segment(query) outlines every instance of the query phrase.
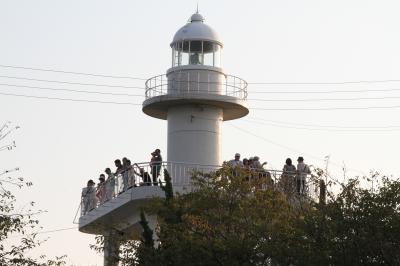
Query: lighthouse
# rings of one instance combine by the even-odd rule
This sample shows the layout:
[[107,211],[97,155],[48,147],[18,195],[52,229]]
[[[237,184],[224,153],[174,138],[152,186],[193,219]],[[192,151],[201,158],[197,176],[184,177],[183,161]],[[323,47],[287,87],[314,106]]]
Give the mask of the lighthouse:
[[[167,160],[156,166],[150,162],[136,163],[129,169],[135,174],[127,178],[119,174],[113,178],[107,179],[105,186],[107,191],[111,192],[112,196],[106,200],[94,201],[95,197],[94,190],[89,185],[82,191],[79,222],[79,232],[104,236],[104,265],[116,266],[119,249],[118,236],[122,235],[126,238],[137,240],[141,238],[142,230],[140,223],[140,209],[154,197],[165,198],[165,193],[156,182],[147,182],[150,174],[159,179],[162,184],[165,180],[164,172],[170,175],[174,192],[188,192],[192,187],[190,182],[193,170],[213,171],[222,165],[221,143],[222,133],[222,122],[246,116],[249,111],[246,104],[247,92],[247,85],[246,81],[238,77],[226,74],[222,67],[222,55],[223,43],[216,32],[204,22],[203,16],[197,12],[190,17],[188,22],[176,32],[170,45],[171,49],[171,67],[163,74],[152,77],[145,82],[145,98],[142,108],[143,112],[149,116],[167,121],[168,127],[167,152]],[[149,226],[153,228],[157,225],[155,215],[148,217]],[[93,191],[89,196],[88,191]]]
[[[203,16],[197,12],[190,17],[188,22],[176,32],[170,45],[172,51],[171,66],[166,73],[151,78],[146,81],[146,98],[143,104],[143,112],[151,117],[166,120],[168,125],[167,152],[167,162],[185,165],[220,166],[222,162],[221,145],[222,132],[221,128],[223,121],[237,119],[246,116],[249,112],[246,104],[247,92],[247,83],[242,78],[226,74],[222,67],[222,55],[223,43],[216,31],[206,24]],[[179,174],[172,179],[180,180]]]

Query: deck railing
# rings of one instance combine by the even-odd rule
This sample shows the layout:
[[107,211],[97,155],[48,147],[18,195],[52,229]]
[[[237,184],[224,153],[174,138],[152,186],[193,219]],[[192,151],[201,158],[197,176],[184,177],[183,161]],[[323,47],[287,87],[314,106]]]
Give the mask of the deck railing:
[[208,73],[206,78],[200,78],[200,73],[195,74],[187,72],[182,72],[177,75],[178,78],[170,79],[164,74],[155,76],[149,79],[145,83],[145,95],[146,99],[167,94],[173,96],[193,94],[212,94],[236,97],[242,100],[247,100],[247,87],[248,85],[246,81],[238,77],[230,75],[224,75],[222,80],[215,80],[215,75]]
[[[208,173],[217,171],[222,166],[192,164],[162,161],[157,164],[146,162],[133,164],[130,170],[115,177],[108,179],[102,184],[90,188],[86,187],[82,190],[80,209],[80,215],[82,216],[88,213],[92,210],[113,199],[118,197],[126,191],[130,190],[131,195],[139,188],[145,186],[159,186],[165,184],[164,170],[168,171],[174,191],[181,190],[183,187],[190,188],[192,183],[192,177],[194,172]],[[303,182],[296,183],[297,172],[284,172],[279,170],[267,169],[257,169],[251,168],[247,169],[241,168],[232,168],[232,175],[244,174],[247,180],[260,180],[260,185],[259,189],[264,189],[271,187],[285,192],[300,194],[317,201],[319,197],[319,186],[318,179],[309,174],[303,174]]]

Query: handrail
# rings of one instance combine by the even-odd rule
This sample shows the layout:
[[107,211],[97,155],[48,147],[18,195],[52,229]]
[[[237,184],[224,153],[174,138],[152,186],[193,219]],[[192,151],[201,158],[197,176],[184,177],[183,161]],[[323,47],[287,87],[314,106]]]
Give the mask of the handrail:
[[[207,81],[200,81],[200,77],[194,78],[196,79],[191,78],[190,73],[182,72],[180,74],[180,79],[170,79],[164,74],[154,76],[148,79],[145,83],[145,98],[148,99],[157,96],[172,94],[170,95],[191,94],[212,94],[230,96],[239,98],[243,100],[247,100],[247,87],[248,85],[246,81],[236,76],[230,75],[224,75],[224,81],[210,81],[210,73],[208,73]],[[203,88],[206,83],[208,89]],[[187,77],[181,77],[182,75]]]
[[[164,172],[165,168],[170,175],[172,180],[172,184],[176,189],[191,185],[191,179],[193,171],[213,172],[223,167],[219,165],[204,165],[192,163],[162,161],[157,163],[145,162],[136,163],[132,165],[132,170],[108,179],[96,189],[95,187],[89,188],[83,188],[81,200],[81,217],[91,212],[90,211],[99,207],[115,198],[118,198],[122,193],[131,189],[132,194],[136,188],[146,186],[156,186],[165,183]],[[265,178],[266,186],[270,178],[274,187],[285,191],[285,183],[282,177],[286,175],[293,178],[298,175],[298,172],[290,172],[274,169],[254,168],[250,168],[249,178]],[[303,194],[316,200],[319,195],[319,188],[312,175],[306,174],[304,177],[304,183],[300,182],[300,187],[296,188]],[[234,175],[237,169],[245,169],[242,167],[232,169]],[[291,180],[292,191],[296,185]]]

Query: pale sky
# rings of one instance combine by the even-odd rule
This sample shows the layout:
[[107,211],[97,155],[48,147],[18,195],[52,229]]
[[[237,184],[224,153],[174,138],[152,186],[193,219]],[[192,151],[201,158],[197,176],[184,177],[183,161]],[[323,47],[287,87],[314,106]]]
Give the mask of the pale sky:
[[[314,109],[310,110],[250,110],[248,117],[223,124],[223,157],[230,160],[236,151],[247,157],[257,155],[268,162],[268,167],[281,169],[287,156],[295,159],[302,154],[308,164],[325,167],[324,156],[330,155],[329,169],[333,175],[341,177],[340,166],[345,162],[350,177],[374,169],[397,176],[400,171],[397,153],[399,149],[400,113],[400,75],[399,2],[362,0],[312,1],[217,1],[199,0],[199,11],[220,35],[224,43],[222,63],[226,73],[238,76],[250,83],[340,83],[336,84],[249,84],[249,107],[254,108],[279,109]],[[144,89],[89,86],[25,80],[19,78],[116,85],[144,88],[144,80],[106,78],[9,68],[4,65],[134,77],[144,79],[163,73],[171,66],[171,53],[169,45],[175,32],[184,25],[196,8],[197,1],[32,1],[2,0],[0,4],[0,86],[0,93],[142,104],[144,97],[111,96],[7,86],[3,84],[144,95]],[[34,183],[33,188],[17,194],[21,204],[33,200],[39,208],[49,211],[39,217],[45,231],[70,227],[79,203],[81,189],[89,178],[96,179],[105,167],[112,167],[114,159],[126,156],[135,162],[147,161],[152,150],[159,148],[166,155],[166,122],[148,117],[142,113],[140,106],[76,102],[27,98],[0,95],[0,122],[10,121],[22,127],[7,141],[16,140],[18,146],[14,150],[0,153],[1,170],[18,166],[22,170],[13,176],[24,176]],[[88,248],[95,237],[81,233],[76,229],[41,235],[50,238],[45,245],[32,254],[44,253],[51,256],[65,254],[74,265],[102,265],[102,258]],[[360,83],[359,81],[386,81]]]

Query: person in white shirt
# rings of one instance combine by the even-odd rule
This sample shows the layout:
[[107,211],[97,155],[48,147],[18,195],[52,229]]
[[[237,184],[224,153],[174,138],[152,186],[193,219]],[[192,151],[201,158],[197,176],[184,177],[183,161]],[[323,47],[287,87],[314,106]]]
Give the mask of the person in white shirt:
[[310,169],[308,165],[304,163],[304,158],[300,156],[297,160],[298,162],[297,167],[296,184],[296,188],[298,193],[304,193],[305,185],[305,183],[307,175],[311,173]]
[[96,192],[95,183],[92,181],[94,180],[89,180],[86,187],[82,189],[82,195],[81,193],[82,199],[82,214],[84,215],[96,207],[97,201],[96,196]]
[[235,154],[235,159],[229,161],[230,165],[234,168],[238,166],[239,167],[243,167],[243,164],[241,160],[240,162],[240,154],[238,153]]
[[115,188],[116,182],[115,175],[112,173],[110,168],[106,168],[105,171],[108,177],[107,177],[105,189],[106,191],[105,195],[106,201],[111,200],[115,195]]

